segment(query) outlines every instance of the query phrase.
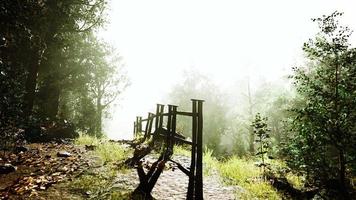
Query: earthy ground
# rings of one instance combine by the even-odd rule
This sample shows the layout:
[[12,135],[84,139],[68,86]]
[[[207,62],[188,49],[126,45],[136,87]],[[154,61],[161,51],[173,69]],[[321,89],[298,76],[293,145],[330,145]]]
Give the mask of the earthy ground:
[[[152,193],[153,197],[159,200],[171,200],[186,199],[186,195],[188,183],[188,177],[182,172],[178,169],[172,170],[172,168],[175,168],[174,164],[168,163],[167,169],[162,173],[155,186]],[[218,200],[216,199],[226,200],[235,199],[234,194],[241,188],[237,188],[223,185],[217,172],[213,172],[211,176],[204,177],[204,199]],[[121,174],[116,180],[115,187],[125,189],[134,190],[138,183],[138,178],[137,174],[135,170],[130,170],[130,172],[125,174]],[[173,156],[173,160],[177,161],[187,168],[190,163],[189,157],[178,155],[180,156]],[[154,162],[156,160],[151,156],[147,156],[146,161],[150,163]]]
[[[0,164],[9,163],[17,167],[17,171],[6,174],[0,174],[0,199],[107,199],[102,197],[96,196],[90,191],[85,191],[73,188],[72,186],[75,181],[88,174],[98,176],[105,171],[105,165],[88,150],[83,147],[71,145],[57,144],[31,144],[28,151],[20,153],[8,153],[4,154],[0,153]],[[179,199],[185,199],[188,182],[188,177],[171,163],[166,163],[167,168],[161,175],[152,193],[153,197],[160,200]],[[223,185],[217,172],[212,172],[210,176],[204,177],[204,199],[218,199],[225,200],[234,199],[234,193],[242,189]],[[129,192],[134,190],[138,184],[138,176],[135,169],[127,169],[116,174],[114,178],[109,180],[110,182],[101,193],[108,193],[114,191],[124,191]],[[188,157],[179,155],[172,158],[187,167],[190,161]],[[64,151],[69,153],[68,157],[61,157],[56,154]],[[148,156],[145,162],[150,163],[154,162],[153,156]]]
[[[45,144],[35,144],[25,145],[29,149],[24,152],[19,152],[15,153],[5,152],[0,153],[0,165],[7,163],[9,163],[16,167],[16,171],[6,174],[0,174],[0,199],[41,199],[39,194],[54,185],[62,182],[69,181],[80,175],[93,165],[94,161],[89,156],[84,148],[72,145],[49,143]],[[59,154],[63,153],[65,155],[56,155]]]

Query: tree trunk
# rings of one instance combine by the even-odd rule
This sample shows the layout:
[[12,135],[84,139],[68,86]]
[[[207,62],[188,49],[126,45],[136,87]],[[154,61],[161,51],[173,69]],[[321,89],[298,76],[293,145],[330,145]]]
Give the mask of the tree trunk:
[[340,183],[343,188],[346,188],[345,182],[346,184],[345,177],[346,168],[345,165],[346,165],[344,152],[343,149],[340,149],[339,152],[339,177]]
[[[249,129],[249,137],[249,150],[252,156],[253,154],[254,156],[255,148],[254,149],[255,136],[253,131],[253,127],[250,125],[248,131]],[[251,95],[250,84],[249,79],[247,85],[248,92],[248,96],[249,108],[248,113],[249,111],[250,124],[251,124],[253,120],[253,110],[252,99]]]
[[23,109],[25,121],[28,122],[30,116],[31,116],[33,108],[35,97],[36,88],[38,73],[40,62],[40,52],[39,48],[35,48],[35,50],[33,50],[33,54],[31,56],[32,58],[29,64],[28,69],[28,73],[25,85],[25,89],[24,102]]
[[46,78],[44,85],[40,90],[40,94],[39,96],[41,99],[40,103],[42,104],[41,109],[44,117],[49,119],[51,120],[55,120],[57,116],[59,108],[59,104],[60,90],[58,83],[59,81],[56,80],[56,78],[51,77],[47,79]]
[[97,110],[96,129],[95,133],[98,137],[99,136],[102,134],[102,119],[103,105],[101,103],[101,97],[98,97],[97,100],[97,107],[96,111]]

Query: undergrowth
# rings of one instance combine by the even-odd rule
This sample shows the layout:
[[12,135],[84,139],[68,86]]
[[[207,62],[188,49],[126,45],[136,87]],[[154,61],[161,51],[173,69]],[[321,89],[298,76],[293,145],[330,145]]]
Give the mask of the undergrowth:
[[181,155],[190,157],[191,156],[191,152],[189,147],[178,145],[174,146],[174,150],[173,148],[174,154],[172,155]]
[[[249,159],[233,157],[223,161],[217,160],[213,155],[213,151],[208,149],[204,149],[203,160],[203,164],[204,176],[209,176],[216,172],[218,172],[222,177],[225,184],[242,187],[242,190],[237,190],[236,195],[237,199],[282,199],[282,194],[278,193],[271,185],[268,181],[263,180],[262,176],[262,172],[260,168],[256,166],[253,159]],[[81,145],[92,145],[96,146],[94,153],[97,156],[107,165],[100,173],[84,175],[73,181],[73,187],[83,192],[88,193],[90,197],[105,197],[105,199],[131,199],[129,191],[110,190],[114,178],[117,177],[118,170],[125,170],[117,167],[113,169],[114,163],[122,161],[129,157],[132,153],[117,143],[112,143],[105,140],[91,137],[86,135],[82,135],[76,140],[76,144]],[[290,172],[283,174],[294,187],[298,189],[302,188],[303,182],[303,178],[296,175]],[[185,146],[174,146],[174,155],[191,156],[190,148]],[[270,162],[271,166],[278,171],[286,168],[285,163],[275,160]]]
[[131,149],[126,149],[121,145],[117,143],[111,142],[110,142],[106,139],[100,139],[86,135],[81,134],[79,138],[76,139],[75,144],[80,145],[94,145],[94,154],[100,158],[105,164],[111,162],[120,162],[128,158],[129,155],[131,155],[132,151]]
[[126,169],[122,163],[131,155],[131,151],[125,148],[121,145],[117,143],[111,142],[105,139],[100,139],[92,137],[85,135],[80,135],[80,137],[76,139],[75,144],[78,145],[93,145],[94,149],[92,154],[97,157],[102,161],[103,165],[99,168],[90,170],[85,174],[76,178],[75,180],[71,182],[70,187],[72,190],[77,191],[86,196],[87,199],[111,199],[113,200],[130,199],[130,191],[119,191],[113,187],[115,180],[118,176],[118,173],[125,173]]
[[252,199],[256,198],[261,199],[282,199],[281,195],[267,182],[262,179],[262,173],[260,169],[255,165],[253,160],[245,159],[233,157],[223,162],[219,163],[219,169],[220,173],[224,179],[224,182],[229,185],[235,185],[240,186],[246,191],[240,191],[236,195],[241,199]]

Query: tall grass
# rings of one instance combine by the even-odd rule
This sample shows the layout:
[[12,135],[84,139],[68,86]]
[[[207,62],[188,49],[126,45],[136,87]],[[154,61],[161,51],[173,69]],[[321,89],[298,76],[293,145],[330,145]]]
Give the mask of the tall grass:
[[114,183],[119,173],[123,173],[126,172],[124,165],[119,165],[125,160],[130,156],[131,156],[132,150],[130,150],[117,143],[110,142],[106,139],[100,139],[86,135],[80,135],[80,137],[75,140],[75,145],[94,145],[95,147],[92,153],[99,158],[105,164],[99,168],[90,169],[88,173],[78,177],[72,182],[69,187],[77,191],[88,194],[90,199],[110,199],[114,200],[119,199],[129,199],[129,191],[116,191],[112,189]]
[[75,144],[80,145],[93,145],[97,146],[100,142],[100,139],[96,138],[98,137],[91,136],[84,134],[80,134],[78,138],[75,140]]
[[75,144],[80,145],[94,145],[95,147],[94,154],[100,157],[103,162],[105,163],[118,161],[122,161],[128,158],[131,154],[132,150],[128,149],[126,149],[121,145],[117,143],[110,142],[106,139],[100,139],[86,135],[81,135],[75,140]]
[[204,149],[203,160],[203,172],[205,176],[207,176],[211,175],[214,171],[215,170],[217,170],[219,163],[218,165],[218,161],[213,155],[213,151],[206,148]]
[[187,156],[191,156],[191,152],[190,148],[183,146],[179,145],[175,145],[173,151],[174,151],[174,155],[180,155]]
[[263,199],[282,199],[281,195],[267,182],[262,179],[262,173],[260,169],[255,165],[253,160],[233,157],[221,163],[220,162],[218,168],[220,173],[224,179],[224,182],[229,185],[234,185],[241,186],[246,191],[242,192],[240,191],[236,194],[238,198],[243,199],[256,199],[254,198]]

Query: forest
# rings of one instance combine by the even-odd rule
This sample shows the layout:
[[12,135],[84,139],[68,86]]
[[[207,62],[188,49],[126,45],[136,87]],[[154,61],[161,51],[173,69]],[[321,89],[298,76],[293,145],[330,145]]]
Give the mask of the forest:
[[[185,71],[182,80],[174,85],[163,98],[165,103],[178,106],[178,110],[193,111],[190,116],[195,117],[190,99],[204,100],[201,118],[202,152],[187,145],[165,139],[147,136],[147,128],[135,128],[136,136],[129,140],[113,140],[104,131],[105,121],[110,120],[115,104],[120,104],[121,98],[133,83],[129,76],[130,66],[125,66],[124,58],[114,45],[100,37],[100,32],[111,20],[107,15],[111,3],[106,0],[2,0],[0,4],[0,193],[0,199],[204,199],[268,199],[356,199],[356,49],[351,40],[353,31],[340,21],[343,17],[343,12],[337,11],[305,21],[318,29],[317,33],[300,45],[303,52],[303,65],[289,66],[291,72],[283,83],[268,81],[254,82],[254,74],[236,81],[232,88],[224,89],[204,72],[192,69]],[[168,135],[176,134],[195,145],[191,130],[195,131],[197,125],[188,117],[176,116],[172,133],[171,117],[162,121],[158,112],[150,115],[157,130]],[[204,185],[194,187],[193,191],[202,186],[203,195],[195,194],[190,196],[192,166],[185,167],[194,153],[202,158],[202,170]],[[138,93],[136,98],[145,101],[144,95]],[[167,125],[157,128],[159,122]]]

